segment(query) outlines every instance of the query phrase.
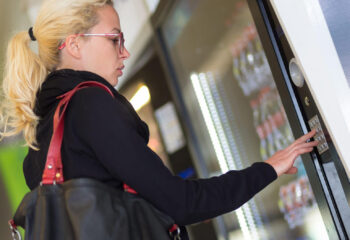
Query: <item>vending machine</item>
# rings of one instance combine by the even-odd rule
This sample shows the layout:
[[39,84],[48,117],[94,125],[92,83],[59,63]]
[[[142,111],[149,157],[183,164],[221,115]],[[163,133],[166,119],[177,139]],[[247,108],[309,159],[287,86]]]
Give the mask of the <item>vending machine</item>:
[[[315,137],[321,144],[310,154],[306,154],[296,160],[298,174],[281,177],[240,208],[215,220],[217,239],[350,239],[350,170],[350,106],[350,73],[350,62],[344,49],[350,48],[346,37],[347,29],[341,30],[338,23],[341,14],[334,12],[332,4],[322,0],[295,1],[291,0],[178,0],[161,2],[151,21],[156,33],[157,50],[167,71],[168,82],[176,99],[176,105],[186,130],[187,141],[201,177],[215,176],[230,170],[242,169],[257,161],[265,161],[277,151],[286,147],[299,137],[312,129],[318,130]],[[345,7],[335,6],[341,9],[344,19],[347,11]],[[344,29],[350,24],[343,24]]]
[[314,0],[306,1],[272,0],[270,1],[251,1],[250,4],[259,34],[263,39],[264,50],[270,53],[268,57],[276,83],[281,92],[285,91],[289,93],[282,98],[285,106],[291,105],[287,112],[288,117],[292,119],[296,115],[297,120],[292,128],[295,133],[316,128],[317,132],[315,137],[320,143],[317,148],[310,156],[304,158],[304,162],[312,162],[308,168],[310,173],[315,170],[316,174],[314,178],[321,182],[322,190],[318,195],[326,195],[326,203],[321,211],[324,219],[331,218],[327,220],[333,224],[339,239],[350,239],[350,143],[349,139],[350,135],[350,45],[348,40],[350,36],[348,13],[350,9],[350,2],[342,0],[338,1]]

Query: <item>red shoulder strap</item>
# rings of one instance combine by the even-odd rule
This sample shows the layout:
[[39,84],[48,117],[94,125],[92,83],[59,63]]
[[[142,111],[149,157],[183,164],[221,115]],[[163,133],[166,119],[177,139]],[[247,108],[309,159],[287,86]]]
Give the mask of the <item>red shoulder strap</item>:
[[[114,97],[113,93],[111,91],[108,87],[101,83],[94,81],[87,81],[77,85],[75,88],[62,95],[56,98],[61,99],[57,107],[54,115],[54,119],[53,134],[51,139],[44,171],[42,177],[42,184],[48,184],[61,183],[64,181],[63,174],[63,168],[61,156],[61,147],[63,138],[64,126],[64,118],[66,109],[69,102],[73,95],[79,90],[88,87],[96,86],[101,88],[107,91],[110,95]],[[63,106],[62,112],[60,111]]]

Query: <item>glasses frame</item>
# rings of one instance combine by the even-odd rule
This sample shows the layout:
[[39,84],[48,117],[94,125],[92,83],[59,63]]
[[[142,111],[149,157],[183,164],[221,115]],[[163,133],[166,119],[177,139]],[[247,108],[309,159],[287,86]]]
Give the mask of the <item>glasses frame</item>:
[[[72,36],[84,36],[82,37],[89,36],[87,37],[91,36],[106,37],[111,37],[109,36],[115,37],[119,37],[119,45],[118,43],[119,53],[122,54],[123,54],[125,48],[124,45],[125,40],[124,37],[123,32],[119,32],[121,33],[101,33],[103,34],[95,33],[87,33],[75,34]],[[58,49],[61,50],[66,46],[66,41],[64,41],[59,47]]]

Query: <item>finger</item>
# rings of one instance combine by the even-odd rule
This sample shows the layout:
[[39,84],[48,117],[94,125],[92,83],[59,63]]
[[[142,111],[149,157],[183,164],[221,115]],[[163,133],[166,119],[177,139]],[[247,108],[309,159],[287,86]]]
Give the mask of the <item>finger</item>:
[[295,142],[300,143],[305,142],[316,134],[316,129],[311,130],[309,133],[308,133],[302,136],[295,141]]
[[309,148],[303,148],[297,149],[290,153],[287,158],[288,158],[290,162],[291,160],[291,165],[293,165],[295,161],[300,155],[311,152],[314,149],[311,147]]
[[298,143],[306,142],[308,140],[316,134],[316,129],[312,129],[311,131],[304,135],[298,138],[296,141]]
[[304,147],[302,148],[308,147],[306,148],[310,147],[314,147],[318,145],[319,143],[319,141],[315,141],[317,140],[313,141],[307,142],[299,145],[301,146],[299,147]]
[[286,148],[284,149],[288,152],[292,152],[296,148],[298,144],[300,144],[297,140],[295,141]]
[[287,153],[290,154],[290,153],[302,148],[311,148],[316,146],[320,143],[317,141],[313,141],[309,142],[305,142],[299,143],[294,144],[291,148],[286,148]]
[[311,147],[309,148],[302,148],[298,149],[293,152],[293,163],[297,157],[303,154],[305,154],[310,152],[314,149]]
[[299,146],[299,144],[295,142],[295,143],[290,146],[290,148],[285,149],[289,152],[287,153],[290,154],[296,151],[299,147],[298,144]]
[[296,174],[298,172],[298,168],[293,166],[294,167],[292,167],[285,172],[287,174]]
[[304,148],[308,148],[312,147],[311,148],[316,146],[320,143],[317,141],[309,141],[311,142],[301,143],[297,145],[296,145],[295,149]]
[[[295,151],[296,149],[308,147],[314,147],[318,145],[319,143],[319,142],[315,140],[315,141],[306,142],[304,141],[300,141],[300,139],[299,139],[297,140],[293,143],[293,144],[286,148],[286,149],[289,153]],[[302,138],[305,139],[307,138]]]
[[316,134],[316,130],[314,129],[312,130],[308,133],[302,136],[296,140],[290,145],[286,148],[285,149],[289,152],[294,150],[297,146],[298,145],[304,143],[309,139],[315,135]]

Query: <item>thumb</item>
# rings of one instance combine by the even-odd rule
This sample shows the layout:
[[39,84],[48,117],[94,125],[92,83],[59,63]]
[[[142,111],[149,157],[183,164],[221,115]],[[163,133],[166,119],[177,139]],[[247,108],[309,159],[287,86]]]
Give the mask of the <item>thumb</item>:
[[298,168],[297,168],[293,166],[284,173],[289,174],[296,174],[298,172]]

